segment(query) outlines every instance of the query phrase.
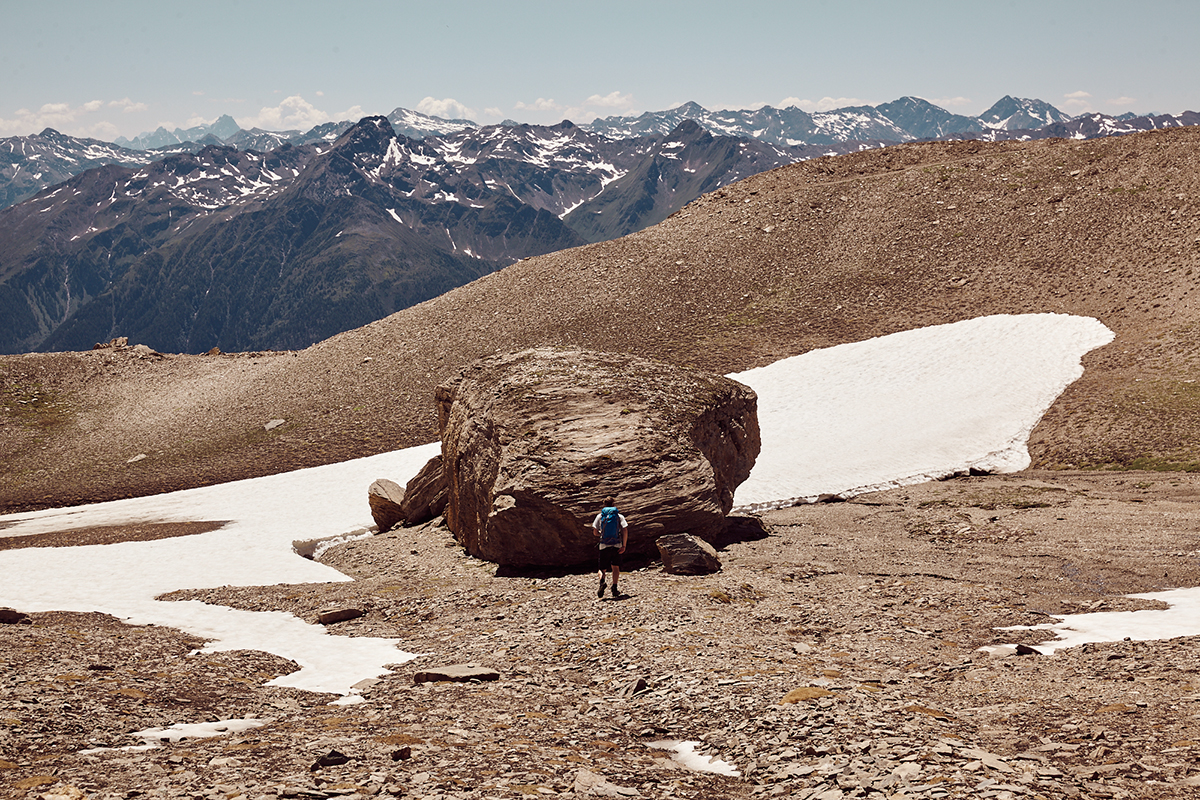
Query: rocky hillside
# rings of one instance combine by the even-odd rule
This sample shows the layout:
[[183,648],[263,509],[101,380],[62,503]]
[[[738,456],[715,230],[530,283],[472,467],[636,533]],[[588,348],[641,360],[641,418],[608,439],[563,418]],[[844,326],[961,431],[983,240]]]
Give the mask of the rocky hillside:
[[[6,466],[0,504],[13,509],[108,498],[256,475],[355,457],[431,440],[436,430],[432,388],[481,355],[542,344],[565,344],[644,355],[725,373],[826,346],[916,327],[999,313],[1056,312],[1095,316],[1116,332],[1114,343],[1087,356],[1086,373],[1053,406],[1030,440],[1035,465],[1189,467],[1200,463],[1200,392],[1194,383],[1200,344],[1196,283],[1200,262],[1200,129],[1182,128],[1093,141],[923,143],[809,161],[766,172],[703,196],[663,222],[634,235],[527,259],[430,301],[298,352],[192,357],[140,357],[125,350],[4,358],[0,453]],[[273,418],[286,423],[264,431]]]

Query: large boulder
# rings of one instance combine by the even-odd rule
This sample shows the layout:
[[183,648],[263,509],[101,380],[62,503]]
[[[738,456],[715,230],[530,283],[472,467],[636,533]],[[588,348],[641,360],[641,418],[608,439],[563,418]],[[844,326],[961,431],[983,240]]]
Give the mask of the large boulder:
[[577,565],[595,557],[595,543],[590,524],[606,497],[613,496],[629,523],[628,553],[653,553],[657,537],[686,531],[707,540],[721,532],[737,486],[748,477],[760,447],[756,395],[750,388],[722,376],[629,356],[572,349],[540,348],[486,359],[468,367],[458,379],[437,388],[444,475],[449,499],[445,512],[448,527],[471,554],[501,564],[519,566]]

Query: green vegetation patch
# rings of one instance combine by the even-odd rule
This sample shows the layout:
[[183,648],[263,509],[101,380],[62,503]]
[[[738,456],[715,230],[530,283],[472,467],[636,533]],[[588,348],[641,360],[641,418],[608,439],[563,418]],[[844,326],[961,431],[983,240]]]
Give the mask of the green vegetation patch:
[[1046,508],[1067,505],[1071,500],[1065,489],[1054,487],[1019,486],[1011,488],[1003,488],[971,495],[969,499],[969,504],[984,510]]
[[737,328],[744,327],[752,327],[762,324],[763,319],[752,311],[745,313],[731,312],[725,316],[724,323],[728,326]]
[[1147,456],[1136,457],[1127,463],[1111,465],[1109,468],[1116,471],[1139,470],[1165,472],[1200,472],[1200,460],[1183,456]]
[[984,510],[1046,508],[1064,506],[1070,503],[1070,494],[1064,489],[1057,487],[1039,487],[1024,485],[1012,487],[1002,487],[986,490],[961,492],[958,498],[941,498],[923,501],[917,504],[918,508],[925,509],[939,507],[953,508],[972,507]]
[[66,402],[54,391],[46,389],[39,383],[16,383],[4,385],[0,392],[0,412],[5,420],[13,420],[28,426],[44,429],[48,429],[58,424],[64,420],[69,409]]

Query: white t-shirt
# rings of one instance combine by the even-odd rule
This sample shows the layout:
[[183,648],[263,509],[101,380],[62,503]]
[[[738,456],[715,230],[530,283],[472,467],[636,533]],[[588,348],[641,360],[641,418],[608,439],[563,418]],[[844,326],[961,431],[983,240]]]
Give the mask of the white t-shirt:
[[[601,531],[601,524],[602,513],[598,513],[593,521],[592,526],[596,531]],[[627,522],[624,516],[618,513],[619,523],[622,530],[627,529]],[[602,543],[598,546],[602,549],[607,548],[618,548],[621,546],[620,542],[613,544],[606,544]]]

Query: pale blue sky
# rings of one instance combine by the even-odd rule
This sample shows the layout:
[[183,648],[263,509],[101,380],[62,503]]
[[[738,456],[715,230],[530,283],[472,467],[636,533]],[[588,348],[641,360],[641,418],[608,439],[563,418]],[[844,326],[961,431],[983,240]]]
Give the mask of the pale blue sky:
[[463,0],[305,2],[207,0],[191,1],[0,0],[5,31],[0,49],[0,136],[27,135],[49,126],[74,135],[111,139],[165,126],[190,126],[229,113],[244,127],[305,129],[324,121],[388,113],[397,106],[491,123],[507,118],[538,124],[663,109],[692,99],[709,108],[796,105],[809,111],[851,104],[878,104],[906,95],[920,96],[958,113],[977,114],[1004,95],[1040,98],[1071,114],[1200,110],[1200,3],[1193,0],[1056,0],[797,2],[738,1],[486,2]]

